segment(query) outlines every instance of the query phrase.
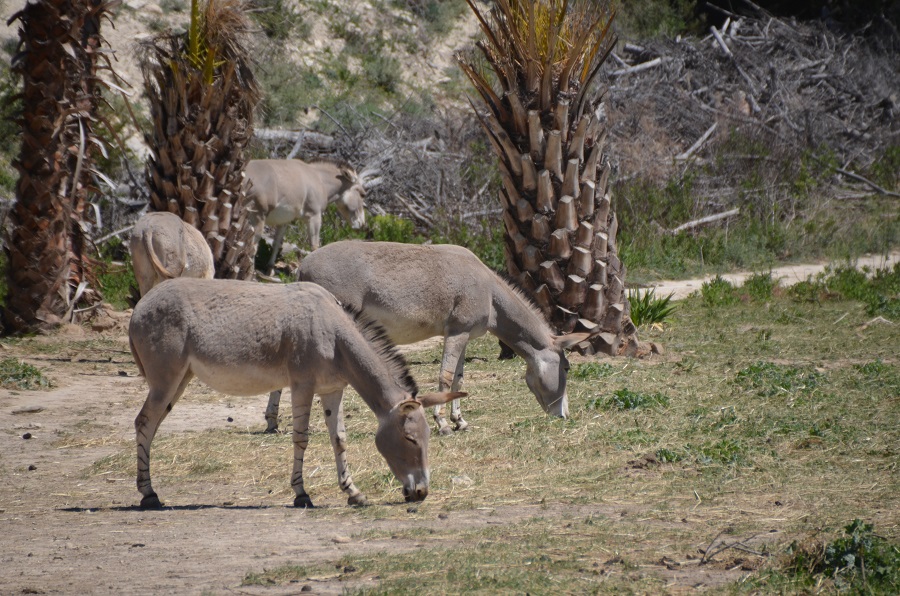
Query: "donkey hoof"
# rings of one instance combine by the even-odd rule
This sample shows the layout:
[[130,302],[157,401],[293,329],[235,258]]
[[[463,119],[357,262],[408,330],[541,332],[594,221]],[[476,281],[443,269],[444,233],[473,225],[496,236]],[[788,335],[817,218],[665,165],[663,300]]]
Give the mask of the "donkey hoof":
[[443,436],[448,436],[453,434],[453,432],[450,426],[448,425],[444,425],[439,428],[439,434]]
[[465,431],[467,431],[469,426],[467,422],[462,419],[460,419],[456,422],[454,430],[458,432]]
[[155,493],[151,493],[150,495],[144,496],[140,503],[140,508],[145,510],[150,509],[163,509],[163,504]]
[[276,426],[272,426],[267,428],[264,432],[268,434],[274,434],[278,432],[278,429],[277,424]]
[[294,500],[294,507],[303,508],[315,508],[310,497],[306,494],[302,495],[297,495]]
[[368,500],[363,493],[359,493],[359,494],[348,497],[348,505],[353,506],[365,507],[370,505]]

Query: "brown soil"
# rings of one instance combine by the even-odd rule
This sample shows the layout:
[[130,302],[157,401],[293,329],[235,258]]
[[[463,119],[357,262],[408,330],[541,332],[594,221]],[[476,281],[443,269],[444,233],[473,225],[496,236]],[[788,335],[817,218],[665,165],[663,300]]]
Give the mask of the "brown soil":
[[[102,333],[72,326],[53,336],[36,338],[46,349],[36,354],[33,344],[25,355],[20,343],[0,346],[0,358],[19,357],[43,369],[57,386],[49,391],[13,391],[0,388],[0,476],[0,594],[177,593],[207,593],[226,592],[281,594],[301,592],[339,593],[350,586],[337,568],[333,574],[283,586],[242,586],[245,574],[287,565],[335,562],[349,554],[414,552],[428,545],[428,530],[506,525],[513,534],[518,524],[533,517],[601,516],[617,523],[622,506],[517,505],[423,516],[414,511],[399,519],[369,519],[363,515],[334,515],[347,512],[342,502],[332,502],[312,512],[255,496],[247,487],[226,478],[187,487],[167,480],[163,497],[175,497],[179,504],[159,511],[141,511],[133,477],[90,473],[93,462],[122,450],[122,441],[133,441],[133,420],[145,396],[146,387],[131,358],[125,334],[128,313],[111,313],[111,320],[101,319]],[[201,400],[183,399],[163,426],[166,434],[235,425],[260,433],[265,398],[211,401],[208,394]],[[700,587],[713,588],[747,574],[742,565],[699,565],[698,557],[682,561],[663,560],[640,567],[666,580],[671,592],[681,592]],[[376,530],[394,532],[413,528],[421,539],[399,536],[393,539],[360,538],[361,533]],[[619,574],[616,560],[598,562],[597,574]],[[86,339],[114,340],[96,352],[84,348]],[[356,580],[356,586],[375,586],[375,579]],[[209,391],[198,384],[188,391]],[[399,502],[388,507],[407,508]]]

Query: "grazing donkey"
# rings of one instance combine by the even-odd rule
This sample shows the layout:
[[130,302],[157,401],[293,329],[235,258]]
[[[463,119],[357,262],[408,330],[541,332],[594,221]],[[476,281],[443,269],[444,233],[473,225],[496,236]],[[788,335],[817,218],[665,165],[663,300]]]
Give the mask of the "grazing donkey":
[[[568,416],[566,381],[569,365],[563,349],[587,339],[591,334],[582,332],[555,337],[542,314],[525,295],[488,268],[470,250],[454,245],[421,246],[386,242],[341,241],[330,244],[308,255],[301,263],[299,279],[319,284],[334,294],[341,302],[380,324],[393,343],[406,344],[441,335],[445,338],[439,385],[440,390],[458,390],[462,378],[466,345],[471,340],[491,331],[527,362],[526,382],[546,413],[561,417]],[[269,431],[276,429],[280,391],[271,393],[266,415]],[[462,417],[458,401],[453,401],[450,418],[458,431],[468,426]],[[449,434],[451,430],[438,405],[434,415],[440,434]]]
[[214,259],[209,246],[201,232],[174,214],[167,212],[150,212],[141,217],[132,230],[130,244],[134,273],[142,297],[153,287],[164,280],[179,277],[186,277],[212,279],[214,275]]
[[439,393],[420,396],[403,360],[377,326],[350,318],[331,293],[312,283],[270,285],[231,280],[202,280],[183,278],[163,282],[143,297],[133,312],[129,332],[132,355],[149,386],[149,394],[135,421],[137,448],[137,487],[142,495],[141,508],[158,508],[162,506],[150,483],[150,446],[160,424],[180,397],[194,375],[216,390],[233,395],[252,395],[290,385],[292,394],[294,461],[291,482],[295,495],[294,506],[312,507],[302,479],[303,458],[308,442],[308,426],[314,393],[320,395],[334,452],[340,488],[348,495],[348,504],[366,504],[366,498],[353,483],[345,456],[346,441],[342,404],[343,389],[350,383],[379,419],[374,443],[399,481],[406,501],[419,501],[427,497],[429,481],[427,454],[429,430],[423,408],[445,403],[466,393]]
[[[336,202],[340,214],[357,230],[365,224],[364,201],[365,189],[358,175],[349,166],[325,160],[308,163],[294,159],[250,160],[244,170],[250,183],[247,193],[248,198],[254,200],[258,209],[258,217],[265,220],[265,224],[276,228],[271,257],[266,271],[271,271],[281,247],[287,225],[297,219],[306,218],[310,243],[313,251],[319,247],[322,215],[329,203]],[[259,235],[263,227],[256,222]]]

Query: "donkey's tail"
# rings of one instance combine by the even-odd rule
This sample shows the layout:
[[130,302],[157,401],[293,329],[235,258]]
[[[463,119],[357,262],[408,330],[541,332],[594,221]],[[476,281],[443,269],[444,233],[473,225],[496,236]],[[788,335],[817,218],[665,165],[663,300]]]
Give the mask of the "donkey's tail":
[[140,376],[145,376],[145,372],[138,354],[135,348],[133,340],[129,333],[129,339],[130,349],[134,360],[137,366]]
[[[152,241],[152,230],[147,230],[147,233],[143,237],[144,247],[154,267],[161,276],[168,279],[172,279],[180,276],[180,272],[176,274],[169,271],[167,267],[161,262],[155,252]],[[184,266],[184,259],[182,259],[182,266]],[[182,241],[182,250],[184,250],[183,243]]]

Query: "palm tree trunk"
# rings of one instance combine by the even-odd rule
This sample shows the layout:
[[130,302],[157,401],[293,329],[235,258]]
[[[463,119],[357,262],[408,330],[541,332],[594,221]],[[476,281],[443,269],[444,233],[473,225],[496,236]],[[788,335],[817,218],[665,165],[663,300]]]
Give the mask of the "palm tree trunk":
[[158,37],[145,44],[141,61],[145,87],[150,103],[153,128],[145,137],[151,153],[147,163],[146,175],[153,209],[175,213],[204,234],[213,252],[217,278],[249,279],[254,273],[254,230],[243,183],[244,151],[252,135],[253,113],[260,94],[249,65],[243,39],[250,25],[236,1],[210,0],[202,11],[195,0],[192,6],[192,25],[188,35]]
[[[625,267],[618,256],[616,242],[618,223],[610,204],[609,181],[610,169],[604,153],[606,131],[598,116],[600,99],[592,94],[593,80],[616,40],[609,30],[614,15],[607,3],[594,1],[508,0],[496,1],[488,19],[471,0],[467,0],[480,22],[486,39],[477,45],[483,56],[483,63],[460,56],[459,63],[478,91],[485,108],[475,111],[497,155],[503,184],[499,195],[506,232],[506,264],[508,273],[531,293],[557,332],[593,331],[596,335],[574,348],[582,353],[637,354],[640,349],[625,292]],[[495,91],[483,69],[486,63],[503,89]]]
[[11,19],[20,21],[20,51],[12,67],[22,78],[22,147],[15,165],[20,175],[16,190],[16,200],[9,214],[12,230],[6,242],[9,292],[3,314],[6,332],[19,332],[42,329],[72,319],[77,305],[92,304],[100,300],[99,293],[87,285],[93,281],[89,262],[84,253],[86,241],[82,221],[89,190],[94,119],[98,105],[98,96],[95,92],[98,54],[95,50],[101,46],[100,20],[109,7],[105,0],[37,0],[29,3]]

